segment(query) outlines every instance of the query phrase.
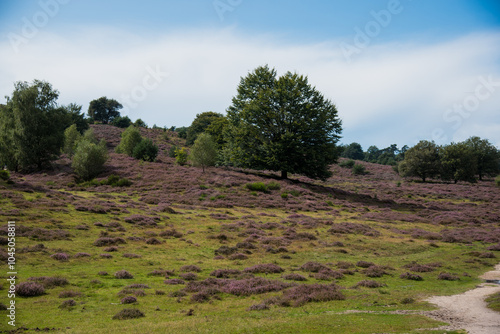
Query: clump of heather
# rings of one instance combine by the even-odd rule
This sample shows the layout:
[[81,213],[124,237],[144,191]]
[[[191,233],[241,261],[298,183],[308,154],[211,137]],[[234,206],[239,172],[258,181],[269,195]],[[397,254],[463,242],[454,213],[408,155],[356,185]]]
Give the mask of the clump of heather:
[[132,279],[133,277],[133,275],[129,272],[126,270],[120,270],[114,274],[115,278],[120,279]]
[[182,273],[178,276],[182,277],[180,278],[186,281],[193,281],[197,280],[198,277],[196,273],[189,272],[187,273]]
[[136,318],[145,317],[144,313],[137,309],[123,309],[115,315],[114,315],[112,319],[117,320],[135,319]]
[[31,297],[40,296],[46,293],[45,292],[44,286],[35,282],[23,282],[16,285],[16,286],[15,290],[17,295],[23,297]]
[[212,271],[209,276],[213,276],[217,278],[228,278],[238,276],[241,274],[241,271],[236,269],[219,269]]
[[277,265],[275,264],[270,263],[266,264],[260,264],[250,267],[244,269],[245,272],[254,273],[267,273],[265,274],[274,273],[280,273],[284,271],[284,269]]
[[400,278],[403,279],[418,281],[422,281],[424,279],[420,275],[407,272],[402,274],[401,273]]
[[182,266],[180,269],[181,272],[194,272],[198,273],[202,271],[201,268],[195,265],[185,265],[186,266]]
[[133,296],[128,296],[121,299],[121,304],[130,304],[137,303],[137,298]]
[[438,280],[442,280],[453,281],[460,280],[460,278],[456,275],[449,273],[443,272],[439,274],[437,278]]
[[320,271],[326,269],[330,269],[324,265],[317,262],[313,262],[311,261],[304,264],[300,267],[300,270],[308,272],[312,272],[316,273]]
[[69,255],[65,253],[54,253],[56,254],[52,254],[50,257],[56,260],[63,262],[67,262],[69,259]]
[[310,285],[300,285],[289,289],[283,292],[282,296],[277,300],[277,304],[284,306],[288,306],[299,307],[311,302],[318,302],[338,300],[345,300],[345,297],[342,293],[340,287],[334,284],[322,285],[324,284],[314,284]]
[[377,288],[386,286],[386,284],[382,283],[372,280],[363,280],[359,282],[353,287],[357,288],[358,287]]
[[283,275],[282,278],[286,280],[299,281],[307,281],[307,278],[299,274],[294,273],[290,273],[290,274]]

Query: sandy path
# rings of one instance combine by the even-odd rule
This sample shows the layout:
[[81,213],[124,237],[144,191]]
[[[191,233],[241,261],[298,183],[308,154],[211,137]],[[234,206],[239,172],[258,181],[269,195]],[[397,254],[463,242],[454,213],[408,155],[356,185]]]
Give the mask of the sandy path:
[[[488,309],[484,300],[487,296],[500,291],[500,285],[484,283],[475,288],[462,294],[449,296],[435,296],[425,300],[440,307],[440,309],[435,311],[425,312],[428,317],[451,324],[442,329],[451,330],[466,329],[469,334],[500,334],[500,313]],[[500,264],[496,266],[495,270],[486,273],[480,278],[491,280],[500,280]]]

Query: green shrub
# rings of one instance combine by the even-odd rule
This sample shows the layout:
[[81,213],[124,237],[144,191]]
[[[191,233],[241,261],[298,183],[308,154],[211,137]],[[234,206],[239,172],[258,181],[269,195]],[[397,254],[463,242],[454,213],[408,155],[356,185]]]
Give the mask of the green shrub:
[[257,191],[266,193],[269,192],[268,186],[262,182],[257,182],[253,183],[250,183],[246,184],[246,188],[252,191]]
[[10,174],[8,170],[0,170],[0,179],[4,180],[5,181],[9,180],[10,176]]
[[500,187],[500,175],[496,177],[495,180],[496,185]]
[[120,128],[128,128],[131,124],[132,126],[132,122],[128,116],[117,116],[119,117],[115,117],[111,123],[113,125]]
[[176,149],[175,153],[176,163],[182,166],[186,164],[188,159],[188,154],[187,149],[183,147],[184,148],[178,149]]
[[168,152],[168,156],[171,158],[175,158],[176,156],[176,152],[178,149],[179,148],[175,145],[174,145],[172,146],[171,146]]
[[361,175],[366,174],[366,170],[364,165],[357,164],[353,167],[352,171],[354,175]]
[[82,136],[81,135],[77,128],[76,124],[73,124],[64,131],[64,141],[63,152],[67,154],[69,157],[73,156],[77,143],[78,143]]
[[118,153],[124,153],[130,156],[133,156],[133,152],[135,147],[143,140],[138,129],[133,126],[129,126],[121,135],[121,140],[119,145],[117,146],[116,151]]
[[273,190],[280,190],[281,186],[278,182],[275,182],[273,181],[267,184],[268,189],[272,191]]
[[105,162],[108,159],[106,145],[102,140],[98,145],[84,139],[79,142],[75,150],[72,162],[72,167],[78,178],[84,180],[90,180],[103,171]]
[[137,144],[133,150],[133,154],[132,155],[134,158],[152,162],[155,161],[158,153],[158,146],[154,144],[152,140],[148,139],[142,139],[142,141],[138,144]]
[[352,160],[345,160],[339,163],[339,166],[345,168],[353,168],[355,164],[355,161],[351,159]]

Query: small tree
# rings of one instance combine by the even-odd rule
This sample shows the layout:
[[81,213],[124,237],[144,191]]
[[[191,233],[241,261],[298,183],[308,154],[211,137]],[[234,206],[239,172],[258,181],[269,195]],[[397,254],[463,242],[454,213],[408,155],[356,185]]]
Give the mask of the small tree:
[[148,127],[146,123],[141,119],[140,118],[138,119],[134,122],[134,126],[139,127],[146,128]]
[[131,124],[132,126],[132,122],[128,116],[117,116],[119,117],[115,117],[111,123],[113,125],[120,128],[128,128]]
[[130,156],[133,156],[133,152],[135,147],[143,140],[138,129],[131,124],[121,135],[121,143],[117,146],[116,151],[118,153],[124,153]]
[[424,183],[427,178],[431,178],[439,175],[441,171],[441,167],[439,151],[439,147],[433,142],[422,140],[416,145],[408,150],[405,154],[405,158],[399,165],[399,171],[401,176],[416,176],[421,178]]
[[104,170],[104,165],[108,158],[105,141],[101,141],[98,145],[87,140],[81,140],[76,147],[74,157],[73,155],[72,167],[78,178],[82,180],[90,180],[100,174]]
[[158,153],[158,146],[154,144],[152,140],[148,139],[142,139],[142,141],[138,144],[137,144],[133,150],[133,156],[134,158],[152,162],[155,161]]
[[188,159],[188,153],[186,148],[184,147],[182,148],[177,148],[175,156],[176,160],[176,163],[182,166],[186,164]]
[[64,143],[63,152],[67,154],[68,156],[72,157],[74,153],[76,146],[78,142],[81,138],[82,137],[80,133],[77,128],[77,124],[74,124],[65,130],[64,135]]
[[206,167],[215,165],[217,158],[217,146],[210,135],[206,133],[200,133],[194,143],[193,147],[191,149],[190,159],[193,163],[193,165],[199,167],[200,165],[205,173],[205,167]]
[[109,99],[106,97],[101,97],[101,98],[91,101],[89,105],[88,112],[89,117],[90,117],[96,121],[99,121],[105,124],[109,123],[111,121],[116,117],[120,116],[119,110],[123,108],[123,107],[120,103],[113,99]]
[[472,137],[466,140],[465,143],[472,150],[474,157],[475,163],[477,167],[477,172],[480,181],[484,176],[488,176],[492,177],[496,175],[500,172],[500,151],[486,139],[482,139],[476,136],[477,137]]

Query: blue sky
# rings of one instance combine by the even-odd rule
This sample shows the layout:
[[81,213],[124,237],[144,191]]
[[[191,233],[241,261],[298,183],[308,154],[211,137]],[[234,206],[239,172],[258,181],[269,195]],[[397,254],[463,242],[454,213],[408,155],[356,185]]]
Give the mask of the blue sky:
[[366,149],[371,145],[386,147],[393,143],[412,145],[422,139],[432,139],[441,144],[463,140],[476,134],[500,146],[500,0],[361,0],[357,1],[339,0],[276,0],[108,1],[52,0],[30,1],[1,0],[0,8],[0,95],[10,95],[15,81],[47,80],[60,91],[60,103],[79,103],[86,111],[91,100],[103,96],[118,99],[125,107],[121,114],[145,120],[149,125],[168,126],[188,126],[197,114],[209,110],[223,113],[230,104],[240,78],[259,65],[269,64],[281,73],[289,71],[307,75],[311,83],[336,104],[344,126],[342,143],[359,142]]

